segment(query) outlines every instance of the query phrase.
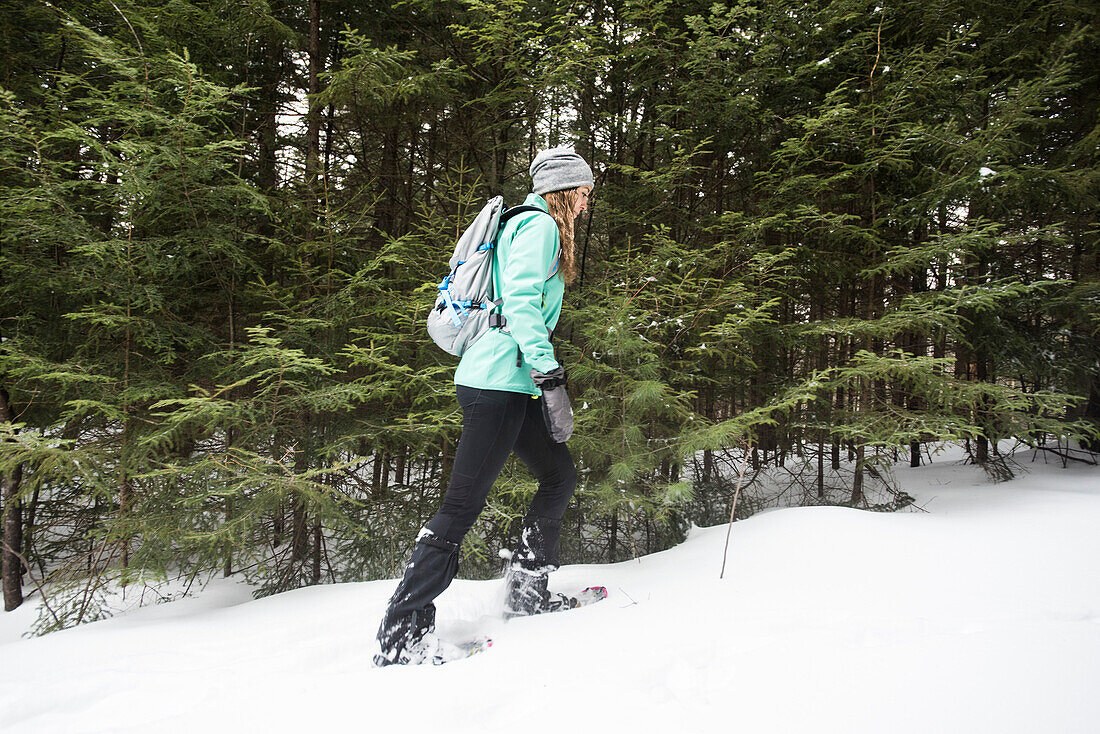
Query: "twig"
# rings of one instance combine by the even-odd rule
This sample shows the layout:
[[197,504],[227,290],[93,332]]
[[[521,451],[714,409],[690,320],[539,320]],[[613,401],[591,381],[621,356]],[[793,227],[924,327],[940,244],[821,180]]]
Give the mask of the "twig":
[[[81,605],[77,617],[76,625],[82,623],[93,593],[93,583],[99,580],[99,575],[102,571],[99,564],[104,552],[107,548],[109,544],[108,538],[105,537],[104,541],[99,550],[94,561],[90,564],[88,581],[82,593]],[[112,551],[107,563],[104,568],[114,559],[114,551],[112,547]]]
[[1068,460],[1079,461],[1086,464],[1093,465],[1098,463],[1094,460],[1090,460],[1090,456],[1095,456],[1094,452],[1089,452],[1089,456],[1073,456],[1073,448],[1067,448],[1065,453],[1059,450],[1061,446],[1057,449],[1046,446],[1037,445],[1033,447],[1036,452],[1040,451],[1044,451],[1044,457],[1048,453],[1054,454],[1062,459],[1064,464]]
[[130,30],[136,42],[142,57],[144,74],[145,86],[143,89],[143,96],[142,107],[145,106],[148,100],[148,89],[149,79],[148,62],[144,52],[143,46],[137,33],[127,17],[112,0],[108,0],[109,4],[119,13]]
[[331,581],[334,585],[336,581],[327,547],[327,542],[322,533],[321,539],[321,543],[324,557],[329,573]]
[[720,573],[720,579],[724,578],[724,573],[726,565],[729,541],[735,516],[736,507],[743,480],[743,477],[752,447],[751,445],[746,445],[741,465],[738,476],[738,481],[731,509],[730,518],[723,553],[722,567]]
[[186,586],[183,593],[183,595],[185,598],[188,594],[192,585],[198,574],[199,570],[200,569],[196,568],[192,572],[189,578]]

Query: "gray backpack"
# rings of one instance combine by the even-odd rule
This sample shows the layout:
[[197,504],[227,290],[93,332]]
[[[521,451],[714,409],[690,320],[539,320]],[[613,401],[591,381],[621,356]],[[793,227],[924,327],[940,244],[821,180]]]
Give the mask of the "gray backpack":
[[502,226],[513,216],[526,212],[546,213],[534,206],[504,207],[503,197],[497,196],[489,201],[460,238],[449,261],[450,272],[437,286],[439,294],[427,320],[428,332],[439,347],[450,354],[461,357],[465,350],[490,328],[505,328],[508,322],[499,311],[502,301],[496,298],[493,285],[494,251]]

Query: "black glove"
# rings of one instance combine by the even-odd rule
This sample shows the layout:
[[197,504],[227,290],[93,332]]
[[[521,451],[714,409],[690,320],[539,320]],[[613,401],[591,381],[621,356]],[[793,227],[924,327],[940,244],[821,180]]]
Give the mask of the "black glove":
[[559,366],[549,373],[541,373],[534,369],[530,370],[530,375],[537,386],[541,389],[551,388],[566,385],[567,377],[566,373],[563,367]]
[[549,434],[556,443],[565,443],[570,437],[573,431],[573,415],[568,395],[566,391],[566,374],[564,369],[560,366],[548,373],[541,373],[534,369],[530,371],[531,377],[535,383],[542,391],[543,414]]

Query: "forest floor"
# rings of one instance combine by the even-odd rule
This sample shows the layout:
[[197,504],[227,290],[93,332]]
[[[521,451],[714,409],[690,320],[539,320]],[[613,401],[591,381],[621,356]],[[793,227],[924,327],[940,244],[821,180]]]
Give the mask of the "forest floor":
[[504,622],[500,617],[501,581],[458,581],[439,599],[439,629],[445,639],[488,634],[495,645],[483,654],[442,666],[371,668],[375,629],[395,581],[319,586],[253,601],[248,587],[220,580],[192,598],[133,610],[108,620],[34,639],[20,638],[34,619],[32,604],[0,618],[0,729],[6,732],[260,732],[431,731],[495,733],[580,731],[691,732],[1093,732],[1100,716],[1100,467],[1017,454],[1016,479],[993,485],[979,467],[963,464],[961,450],[948,450],[922,468],[897,467],[897,480],[926,512],[878,513],[832,507],[796,508],[763,512],[733,525],[725,579],[718,579],[727,527],[698,528],[677,548],[613,566],[566,566],[551,577],[551,590],[568,591],[599,583],[611,592],[607,601],[571,612]]

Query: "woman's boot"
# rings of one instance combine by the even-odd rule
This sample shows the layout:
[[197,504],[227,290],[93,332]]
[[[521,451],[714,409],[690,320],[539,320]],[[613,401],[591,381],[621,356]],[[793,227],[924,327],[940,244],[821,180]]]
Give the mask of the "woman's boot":
[[553,599],[547,588],[549,573],[558,568],[558,543],[561,521],[543,517],[528,517],[506,574],[505,617],[532,615],[556,610],[561,607],[561,601]]

